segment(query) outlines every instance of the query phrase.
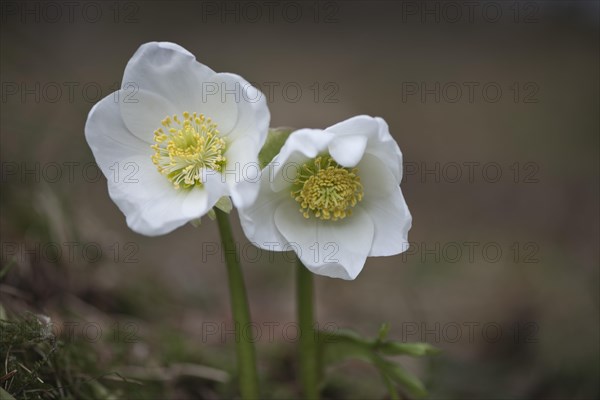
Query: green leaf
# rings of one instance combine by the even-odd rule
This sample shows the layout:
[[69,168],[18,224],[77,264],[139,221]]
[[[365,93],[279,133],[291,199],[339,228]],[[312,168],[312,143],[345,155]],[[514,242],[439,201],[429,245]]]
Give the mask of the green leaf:
[[389,323],[383,323],[380,328],[378,335],[378,341],[384,341],[387,337],[388,334],[391,327]]
[[394,383],[387,375],[383,374],[382,373],[382,378],[384,382],[392,400],[400,400],[400,398],[398,394],[398,391]]
[[373,355],[373,363],[377,366],[381,373],[406,389],[411,395],[418,397],[423,397],[427,395],[427,391],[421,381],[416,377],[408,372],[398,365],[382,358],[376,355]]
[[363,347],[355,343],[345,342],[340,342],[336,343],[330,343],[324,348],[323,355],[323,360],[327,366],[329,364],[334,364],[351,358],[369,362],[371,356],[371,352],[369,348]]
[[0,386],[0,400],[15,400],[15,398],[3,389]]
[[271,162],[276,155],[277,155],[287,139],[294,129],[287,127],[279,127],[277,128],[270,128],[265,143],[260,151],[258,156],[260,168],[262,169]]
[[427,343],[415,342],[417,343],[405,343],[393,341],[383,341],[382,337],[387,336],[387,329],[384,324],[380,330],[378,339],[374,340],[363,338],[357,333],[353,331],[345,329],[334,332],[326,332],[320,331],[319,336],[322,343],[341,342],[353,342],[369,348],[373,351],[381,353],[385,355],[405,355],[418,357],[425,356],[436,355],[440,353],[440,350]]
[[377,350],[384,354],[389,355],[406,355],[418,357],[422,356],[435,355],[440,353],[441,351],[427,343],[405,343],[390,341],[380,342],[377,346]]
[[354,332],[350,331],[339,331],[334,334],[330,332],[323,332],[319,332],[318,339],[321,345],[321,349],[322,359],[325,365],[336,363],[350,358],[354,358],[369,362],[371,358],[372,349],[369,342],[364,340]]
[[404,343],[385,340],[389,332],[390,326],[384,323],[379,330],[377,338],[373,339],[364,338],[352,330],[340,330],[333,332],[319,331],[318,336],[322,366],[339,362],[351,358],[358,359],[373,364],[379,371],[392,399],[398,399],[398,392],[395,385],[399,385],[415,397],[421,397],[426,395],[427,391],[419,379],[408,372],[395,362],[388,360],[383,356],[394,355],[423,356],[433,355],[440,353],[438,349],[426,343]]
[[334,332],[322,331],[318,331],[318,338],[320,342],[325,343],[338,342],[342,341],[355,342],[369,346],[371,345],[371,341],[367,339],[362,338],[359,334],[351,330],[347,329],[339,329]]

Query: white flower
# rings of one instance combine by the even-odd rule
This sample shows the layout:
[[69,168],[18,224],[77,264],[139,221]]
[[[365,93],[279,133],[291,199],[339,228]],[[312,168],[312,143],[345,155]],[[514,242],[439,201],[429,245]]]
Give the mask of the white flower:
[[408,248],[407,236],[412,219],[399,186],[402,176],[402,154],[383,119],[366,116],[356,116],[325,129],[302,129],[292,133],[277,156],[262,171],[259,194],[255,202],[247,207],[239,209],[243,229],[249,240],[261,248],[278,251],[294,250],[307,268],[316,274],[352,280],[360,273],[368,256],[387,256],[401,253]]
[[186,223],[204,215],[224,196],[231,196],[235,205],[239,207],[255,199],[255,186],[244,179],[244,167],[250,164],[258,165],[257,155],[266,138],[270,117],[264,96],[240,76],[228,73],[218,73],[198,62],[192,54],[178,45],[166,42],[152,42],[141,46],[126,66],[121,90],[104,98],[91,109],[85,128],[86,137],[98,164],[107,179],[110,196],[125,215],[129,227],[136,232],[151,236],[167,233]]

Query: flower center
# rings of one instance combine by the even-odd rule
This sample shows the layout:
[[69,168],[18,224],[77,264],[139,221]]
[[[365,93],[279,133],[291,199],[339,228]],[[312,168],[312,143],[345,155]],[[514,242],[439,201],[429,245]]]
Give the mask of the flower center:
[[302,206],[299,210],[305,218],[310,218],[311,214],[322,220],[334,220],[342,219],[352,214],[352,208],[363,199],[363,188],[356,168],[351,169],[342,167],[329,156],[321,156],[303,165],[295,179],[291,196]]
[[203,185],[202,175],[204,170],[209,169],[220,172],[224,169],[227,160],[223,155],[227,144],[224,139],[219,137],[219,132],[216,124],[202,114],[183,112],[183,122],[176,115],[168,116],[161,121],[164,128],[160,128],[154,132],[154,138],[155,144],[151,147],[156,151],[151,160],[157,167],[159,172],[167,177],[173,184],[176,189],[185,188],[185,189]]

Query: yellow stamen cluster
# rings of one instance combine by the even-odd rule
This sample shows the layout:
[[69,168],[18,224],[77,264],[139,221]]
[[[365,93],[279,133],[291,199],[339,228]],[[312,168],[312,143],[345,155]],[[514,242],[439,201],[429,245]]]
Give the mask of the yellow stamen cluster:
[[154,138],[155,144],[151,147],[156,151],[151,160],[157,167],[159,172],[167,177],[173,184],[176,189],[203,186],[202,176],[204,169],[211,169],[220,173],[224,168],[227,160],[223,155],[226,147],[225,139],[219,137],[219,132],[216,125],[202,114],[183,112],[183,121],[176,115],[168,116],[161,121],[163,127],[154,132]]
[[351,169],[342,167],[329,156],[321,156],[303,165],[298,173],[291,192],[292,196],[301,206],[299,210],[306,219],[312,215],[323,220],[334,220],[342,219],[352,214],[352,208],[363,199],[363,188],[356,168]]

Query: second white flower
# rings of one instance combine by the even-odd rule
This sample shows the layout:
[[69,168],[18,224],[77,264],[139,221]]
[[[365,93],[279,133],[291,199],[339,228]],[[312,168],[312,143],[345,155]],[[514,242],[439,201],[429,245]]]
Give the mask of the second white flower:
[[248,238],[261,248],[278,251],[294,250],[304,265],[314,273],[339,278],[353,280],[360,273],[368,256],[387,256],[400,253],[408,249],[407,237],[412,219],[399,186],[402,176],[402,154],[383,119],[366,116],[357,116],[325,129],[302,129],[292,133],[278,154],[262,172],[258,198],[252,205],[239,210],[243,229]]

